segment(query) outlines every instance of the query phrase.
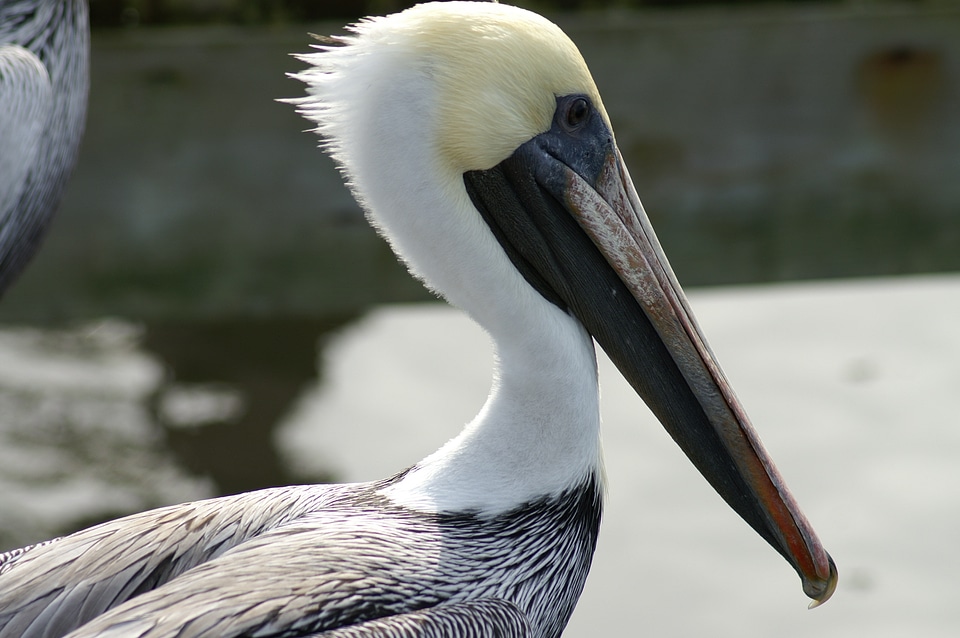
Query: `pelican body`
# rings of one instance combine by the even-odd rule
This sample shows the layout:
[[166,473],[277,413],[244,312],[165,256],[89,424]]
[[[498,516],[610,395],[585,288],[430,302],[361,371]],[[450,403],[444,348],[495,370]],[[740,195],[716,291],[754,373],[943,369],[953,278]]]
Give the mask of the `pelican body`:
[[86,0],[4,0],[0,5],[0,295],[6,290],[36,251],[43,234],[58,205],[75,163],[84,126],[89,80],[89,26]]
[[536,14],[495,3],[447,2],[417,6],[398,14],[365,21],[303,58],[311,66],[300,74],[309,95],[292,101],[316,126],[370,220],[416,276],[487,329],[496,349],[496,375],[491,393],[477,417],[438,451],[391,478],[371,483],[285,487],[174,506],[131,516],[0,557],[0,638],[267,636],[491,636],[551,638],[561,635],[586,581],[599,529],[603,486],[595,341],[604,349],[715,490],[799,573],[805,593],[818,603],[831,596],[837,571],[766,454],[701,334],[637,197],[595,85],[577,48],[556,26]]

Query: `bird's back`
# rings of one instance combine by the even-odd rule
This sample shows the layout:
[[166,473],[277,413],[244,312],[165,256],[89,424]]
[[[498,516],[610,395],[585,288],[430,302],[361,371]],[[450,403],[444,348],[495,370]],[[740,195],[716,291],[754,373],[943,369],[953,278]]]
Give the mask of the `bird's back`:
[[0,638],[26,638],[70,635],[74,638],[108,635],[141,636],[263,636],[304,635],[425,610],[452,610],[463,615],[457,622],[483,621],[484,614],[507,610],[506,619],[522,618],[533,638],[558,637],[567,622],[586,579],[599,528],[600,492],[593,478],[578,487],[519,506],[507,512],[421,512],[394,505],[378,491],[391,481],[369,484],[287,487],[160,509],[110,522],[8,557],[0,569]]
[[164,585],[193,568],[268,530],[322,506],[331,491],[323,486],[302,486],[271,489],[173,506],[136,514],[89,528],[70,535],[0,555],[0,638],[63,635],[93,618],[143,593]]

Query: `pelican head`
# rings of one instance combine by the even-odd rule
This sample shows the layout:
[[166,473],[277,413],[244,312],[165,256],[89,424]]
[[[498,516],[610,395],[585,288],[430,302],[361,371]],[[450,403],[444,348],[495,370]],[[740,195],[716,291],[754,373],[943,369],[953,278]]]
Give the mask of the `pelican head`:
[[616,143],[611,122],[579,50],[557,26],[532,12],[495,3],[448,2],[419,5],[401,13],[360,23],[347,35],[302,58],[312,66],[296,76],[307,83],[309,96],[294,101],[316,127],[369,218],[417,277],[479,322],[493,336],[500,372],[487,405],[462,434],[412,469],[389,495],[420,507],[502,508],[540,493],[560,490],[600,467],[593,339],[601,346],[706,479],[736,512],[793,565],[814,605],[827,600],[836,585],[836,569],[768,457],[700,331],[645,214]]

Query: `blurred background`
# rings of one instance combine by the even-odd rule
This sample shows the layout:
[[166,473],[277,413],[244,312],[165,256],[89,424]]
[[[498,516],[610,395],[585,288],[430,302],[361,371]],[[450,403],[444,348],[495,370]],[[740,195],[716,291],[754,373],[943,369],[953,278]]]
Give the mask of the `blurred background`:
[[[370,228],[303,119],[275,99],[302,95],[301,84],[285,76],[304,66],[288,54],[309,49],[309,33],[338,34],[350,20],[411,6],[398,0],[91,0],[92,46],[89,112],[79,162],[45,244],[0,307],[0,551],[64,533],[116,516],[164,504],[295,482],[368,479],[402,469],[455,433],[480,406],[489,383],[490,359],[482,336],[413,282]],[[761,435],[779,443],[799,481],[813,496],[849,478],[864,441],[887,436],[891,455],[874,458],[880,475],[903,446],[922,439],[943,468],[917,487],[934,512],[943,550],[923,559],[954,574],[960,563],[945,539],[959,532],[960,446],[956,432],[960,345],[952,329],[959,296],[960,204],[960,3],[951,1],[687,2],[676,0],[559,0],[516,3],[548,15],[576,41],[593,72],[639,192],[680,281],[691,293],[709,339],[715,321],[722,364],[729,349],[735,387],[786,429],[794,412],[821,414],[819,425],[779,431],[756,418]],[[863,598],[835,635],[859,635],[856,613],[872,614],[871,635],[958,635],[960,612],[939,603],[960,594],[952,579],[917,575],[934,589],[903,605],[918,621],[885,622],[875,613],[894,607],[896,587],[864,558],[845,584]],[[922,345],[929,358],[873,387],[874,403],[857,394],[861,412],[846,412],[849,397],[892,370],[883,349],[935,334],[943,339]],[[843,519],[853,504],[813,498],[811,509],[853,547],[878,531],[875,518]],[[945,391],[911,390],[902,401],[941,406],[923,423],[874,402],[921,376]],[[753,610],[765,635],[808,631],[799,620]],[[717,635],[745,635],[737,616],[723,622],[705,612],[693,616]],[[649,547],[641,566],[659,561],[653,542],[613,526],[607,537]],[[731,537],[745,536],[780,581],[786,569],[733,520]],[[709,607],[736,599],[735,575],[724,571]],[[602,615],[615,594],[588,587],[584,605]],[[640,402],[624,391],[624,407],[610,407],[635,429]],[[764,386],[780,363],[810,375]],[[570,635],[591,635],[592,622],[578,610]],[[810,356],[827,368],[780,361],[782,352]],[[697,494],[705,491],[677,453],[676,466]],[[656,595],[675,562],[644,583]],[[878,412],[893,419],[888,431],[870,431]],[[901,551],[899,538],[876,552],[888,559]],[[760,361],[739,363],[736,351],[751,347]],[[622,555],[596,567],[614,585],[613,565]],[[921,474],[932,460],[920,450],[914,458]],[[689,528],[721,526],[690,515]],[[679,590],[698,578],[680,569]],[[380,418],[405,421],[384,433]],[[414,380],[430,386],[431,395],[417,395]],[[918,473],[897,466],[908,484]]]

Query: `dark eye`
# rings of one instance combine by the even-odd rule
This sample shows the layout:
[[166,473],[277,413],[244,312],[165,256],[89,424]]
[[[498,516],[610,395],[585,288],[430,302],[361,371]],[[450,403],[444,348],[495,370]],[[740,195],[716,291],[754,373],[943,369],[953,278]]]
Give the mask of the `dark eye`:
[[590,102],[585,97],[576,97],[568,102],[566,106],[566,111],[564,115],[564,124],[568,131],[573,131],[579,128],[589,118],[591,110]]

